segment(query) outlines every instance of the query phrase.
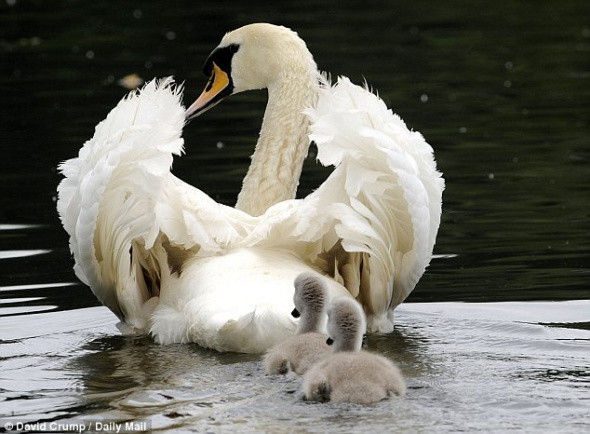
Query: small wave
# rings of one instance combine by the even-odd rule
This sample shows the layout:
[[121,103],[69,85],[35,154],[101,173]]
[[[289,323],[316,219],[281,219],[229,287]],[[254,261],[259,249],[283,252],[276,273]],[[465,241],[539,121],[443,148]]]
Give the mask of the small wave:
[[25,257],[40,255],[49,253],[53,250],[43,249],[36,250],[8,250],[0,251],[0,259],[7,259]]
[[458,257],[460,255],[456,254],[449,253],[447,254],[433,254],[432,257],[434,259],[449,259]]
[[0,287],[0,292],[5,291],[17,291],[37,289],[46,289],[60,287],[73,286],[79,284],[75,282],[59,282],[57,283],[48,283],[36,284],[18,285],[6,286]]
[[9,231],[27,229],[35,229],[43,227],[43,225],[37,224],[0,224],[0,231]]
[[0,317],[7,316],[20,315],[43,312],[49,311],[57,309],[57,306],[53,305],[41,305],[37,306],[25,305],[27,306],[11,307],[4,307],[0,308]]
[[45,297],[24,297],[22,298],[13,298],[7,299],[0,301],[0,304],[3,305],[13,304],[24,303],[41,300],[47,298]]

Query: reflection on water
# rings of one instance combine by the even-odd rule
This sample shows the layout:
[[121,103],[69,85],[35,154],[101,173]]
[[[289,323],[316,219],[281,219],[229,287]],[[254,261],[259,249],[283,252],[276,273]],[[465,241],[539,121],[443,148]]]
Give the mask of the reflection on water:
[[49,253],[51,250],[6,250],[4,251],[0,251],[0,259],[7,259],[34,256]]
[[[0,371],[0,415],[47,421],[77,418],[147,419],[152,426],[202,430],[392,431],[397,428],[418,431],[533,429],[579,431],[588,423],[588,303],[537,303],[533,301],[589,299],[590,186],[588,103],[589,98],[590,5],[589,1],[484,3],[408,2],[274,2],[272,9],[235,0],[203,4],[185,0],[163,7],[161,2],[125,1],[116,7],[100,1],[50,2],[17,0],[0,3],[0,162]],[[411,127],[422,132],[434,148],[447,185],[435,260],[408,301],[530,301],[525,303],[471,304],[404,304],[399,310],[394,334],[368,337],[366,346],[398,361],[409,382],[407,399],[393,399],[369,408],[311,405],[298,400],[298,380],[265,377],[256,356],[221,355],[190,345],[155,346],[148,338],[122,338],[114,326],[116,320],[74,276],[67,238],[55,211],[58,163],[75,155],[96,124],[126,92],[117,82],[128,76],[148,79],[172,74],[186,82],[187,103],[204,86],[201,63],[225,31],[256,20],[282,23],[300,31],[322,69],[360,81],[364,77]],[[187,154],[174,162],[174,173],[225,204],[234,204],[260,124],[266,95],[260,92],[235,96],[186,127]],[[314,148],[305,166],[299,194],[308,194],[328,172],[314,163]]]

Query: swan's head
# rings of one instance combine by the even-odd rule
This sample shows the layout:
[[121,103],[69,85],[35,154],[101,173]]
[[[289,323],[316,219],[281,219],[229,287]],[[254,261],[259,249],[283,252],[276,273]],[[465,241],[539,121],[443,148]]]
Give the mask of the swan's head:
[[334,351],[355,351],[360,350],[362,343],[362,338],[366,330],[366,324],[365,315],[362,308],[358,302],[352,298],[342,297],[333,301],[328,309],[328,333],[329,337],[327,341],[328,345],[334,345]]
[[305,73],[316,70],[315,63],[304,42],[296,33],[285,27],[262,23],[257,23],[244,26],[225,35],[206,60],[203,71],[209,80],[204,90],[198,98],[186,111],[186,119],[198,116],[221,101],[228,96],[243,91],[271,87],[276,81],[294,73]]

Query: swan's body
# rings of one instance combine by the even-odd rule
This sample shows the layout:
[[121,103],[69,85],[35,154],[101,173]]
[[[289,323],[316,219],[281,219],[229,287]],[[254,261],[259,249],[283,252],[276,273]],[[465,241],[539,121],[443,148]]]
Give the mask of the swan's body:
[[365,318],[362,309],[356,301],[347,298],[335,300],[328,311],[328,331],[333,343],[333,353],[321,360],[310,368],[305,375],[303,387],[306,399],[315,401],[348,402],[367,405],[377,402],[386,398],[391,394],[404,396],[406,388],[400,371],[393,362],[382,356],[361,350],[362,339],[365,329]]
[[[370,331],[392,331],[392,310],[409,294],[429,263],[439,223],[443,182],[435,166],[432,150],[419,133],[409,131],[399,117],[393,115],[375,95],[341,78],[335,86],[322,82],[305,44],[290,30],[270,25],[250,25],[226,35],[216,52],[237,44],[239,48],[230,58],[230,83],[234,92],[268,86],[269,100],[259,140],[236,209],[219,204],[204,193],[170,174],[173,154],[182,154],[185,113],[180,100],[180,90],[169,80],[153,81],[120,102],[97,128],[94,137],[83,146],[78,156],[60,166],[65,176],[59,187],[58,209],[74,255],[76,275],[121,319],[121,330],[126,333],[149,333],[160,343],[192,341],[219,350],[262,352],[294,332],[295,324],[291,316],[294,277],[303,272],[315,273],[326,281],[330,298],[344,294],[359,299],[367,312]],[[293,200],[310,138],[317,143],[321,164],[336,166],[334,171],[316,191],[302,200]],[[214,82],[188,112],[203,111],[228,93],[224,90],[211,99],[207,93],[219,89]],[[217,79],[224,75],[213,60]]]
[[294,297],[295,308],[292,314],[300,317],[297,329],[297,335],[287,338],[269,350],[263,359],[266,373],[270,375],[286,374],[291,371],[301,375],[317,362],[332,352],[330,346],[326,343],[328,336],[320,331],[323,327],[328,294],[324,279],[320,279],[310,273],[303,273],[297,277],[294,283],[295,290]]

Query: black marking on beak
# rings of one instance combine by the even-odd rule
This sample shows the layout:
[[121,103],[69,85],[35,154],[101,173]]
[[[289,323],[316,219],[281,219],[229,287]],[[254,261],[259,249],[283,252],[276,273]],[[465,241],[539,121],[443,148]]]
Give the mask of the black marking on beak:
[[231,77],[231,65],[232,59],[234,54],[239,51],[240,46],[237,44],[233,44],[223,47],[219,47],[213,50],[208,57],[205,62],[203,69],[203,74],[208,77],[212,75],[213,69],[213,64],[214,62]]
[[[240,46],[237,44],[232,44],[228,46],[216,48],[208,57],[203,68],[203,72],[209,79],[203,92],[197,101],[190,106],[185,113],[185,117],[187,121],[197,117],[216,105],[227,97],[233,94],[234,88],[231,71],[231,66],[233,55],[238,52]],[[217,66],[217,72],[224,74],[221,81],[227,80],[227,84],[223,88],[207,98],[206,94],[213,90],[217,78],[215,66]]]

